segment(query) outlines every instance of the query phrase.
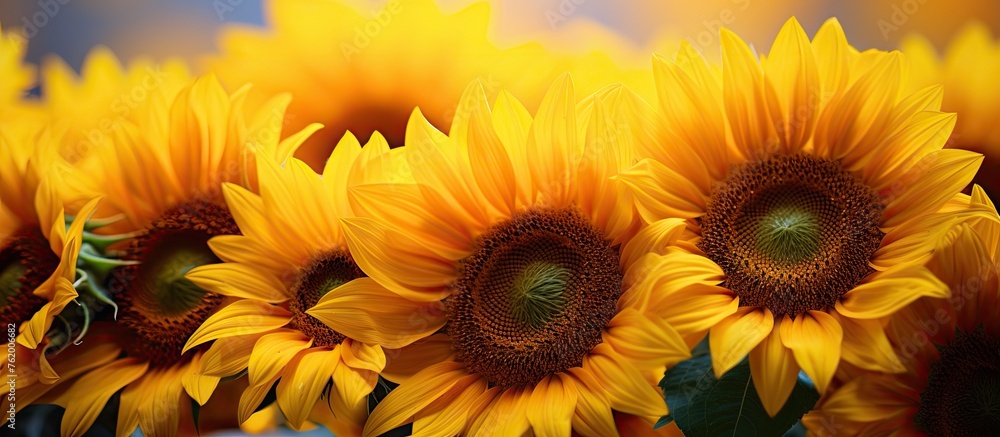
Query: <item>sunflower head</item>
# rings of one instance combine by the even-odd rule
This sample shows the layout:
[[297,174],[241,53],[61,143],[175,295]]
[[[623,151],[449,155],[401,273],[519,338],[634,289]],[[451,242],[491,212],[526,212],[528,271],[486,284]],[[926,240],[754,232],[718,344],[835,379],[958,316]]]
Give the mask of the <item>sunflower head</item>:
[[30,349],[39,349],[36,360],[24,360],[40,371],[38,379],[31,382],[54,383],[60,378],[48,363],[46,352],[56,353],[74,340],[79,332],[80,326],[50,331],[55,319],[78,294],[72,285],[77,279],[76,266],[84,224],[97,205],[96,199],[81,203],[83,208],[70,210],[80,217],[67,226],[64,204],[76,203],[61,188],[66,183],[62,178],[69,166],[58,158],[59,133],[49,128],[36,129],[34,123],[9,126],[0,133],[0,318],[18,324],[17,344]]
[[[783,27],[766,57],[758,55],[732,31],[721,30],[723,69],[715,70],[686,42],[673,60],[657,56],[653,65],[660,97],[658,110],[636,101],[631,109],[647,123],[633,133],[641,161],[619,177],[632,190],[641,217],[649,224],[667,217],[688,218],[691,235],[664,257],[703,274],[675,284],[682,289],[674,296],[702,319],[684,324],[680,331],[692,340],[709,330],[714,372],[723,374],[749,354],[754,382],[768,412],[776,415],[789,394],[799,369],[806,371],[823,393],[842,359],[862,367],[890,372],[903,370],[897,355],[890,348],[880,320],[922,296],[947,297],[948,288],[925,267],[937,241],[955,222],[984,212],[976,209],[946,206],[972,178],[983,157],[968,151],[943,148],[955,123],[955,115],[940,112],[941,87],[928,87],[912,93],[899,85],[908,75],[901,54],[871,50],[860,53],[848,44],[836,19],[826,22],[811,41],[794,18]],[[866,358],[873,347],[879,351],[875,360]]]
[[663,318],[666,302],[650,295],[651,288],[635,288],[636,277],[661,274],[664,268],[643,255],[679,238],[685,223],[669,219],[652,232],[638,232],[638,217],[627,192],[614,177],[633,162],[634,150],[623,130],[633,122],[624,102],[638,97],[618,85],[577,101],[573,81],[566,75],[552,85],[535,117],[506,91],[490,104],[482,83],[473,83],[466,91],[447,136],[416,111],[411,118],[403,151],[409,174],[396,182],[360,185],[350,190],[359,217],[343,220],[347,241],[356,262],[371,279],[413,302],[444,301],[447,324],[441,333],[407,347],[387,363],[383,376],[402,384],[375,408],[365,426],[365,435],[378,435],[412,420],[415,433],[465,434],[492,433],[520,435],[529,431],[610,435],[616,434],[616,414],[652,425],[653,418],[666,412],[656,384],[667,365],[690,355],[686,343]]
[[339,434],[359,434],[368,414],[367,401],[387,360],[384,348],[403,347],[438,330],[444,324],[441,302],[412,303],[368,278],[355,261],[340,221],[355,215],[348,191],[359,183],[386,183],[401,166],[402,149],[391,151],[382,135],[375,135],[363,149],[352,134],[341,140],[321,177],[300,160],[290,159],[284,167],[265,155],[258,155],[259,194],[232,184],[225,185],[225,200],[243,235],[217,236],[208,242],[216,256],[227,262],[196,267],[184,276],[194,284],[232,302],[210,317],[186,340],[185,351],[197,350],[214,340],[202,359],[202,373],[223,378],[248,369],[249,385],[240,400],[239,421],[246,422],[273,387],[277,395],[277,405],[296,429],[302,428],[307,418],[318,421]]
[[894,314],[887,321],[888,338],[905,365],[900,373],[886,374],[846,364],[833,383],[838,387],[802,420],[813,434],[831,435],[838,431],[875,434],[897,432],[925,435],[987,435],[998,425],[996,415],[1000,405],[1000,326],[992,312],[1000,300],[1000,256],[1000,219],[992,202],[980,187],[974,186],[971,196],[958,196],[947,208],[969,208],[983,211],[979,215],[956,225],[938,240],[935,252],[928,266],[938,278],[951,288],[952,296],[947,299],[922,298]]
[[[122,120],[110,137],[64,175],[69,183],[84,192],[102,195],[108,200],[102,204],[81,243],[82,277],[78,284],[96,298],[94,310],[115,318],[114,343],[125,355],[96,367],[75,379],[71,387],[59,395],[61,401],[71,400],[61,423],[65,434],[87,429],[96,418],[96,413],[112,394],[121,390],[119,429],[134,429],[137,425],[147,434],[176,434],[180,412],[180,402],[167,402],[163,399],[181,399],[182,392],[203,406],[222,378],[198,372],[204,349],[184,350],[184,341],[227,301],[224,296],[203,289],[185,276],[198,266],[220,262],[207,243],[217,235],[237,235],[241,232],[222,196],[225,182],[256,190],[258,155],[283,162],[318,125],[280,139],[288,96],[277,96],[258,106],[244,103],[249,86],[230,93],[211,75],[191,81],[166,101],[150,102],[141,121]],[[93,165],[100,165],[101,172],[87,171]],[[138,411],[157,411],[156,417]],[[93,402],[79,402],[82,395]]]

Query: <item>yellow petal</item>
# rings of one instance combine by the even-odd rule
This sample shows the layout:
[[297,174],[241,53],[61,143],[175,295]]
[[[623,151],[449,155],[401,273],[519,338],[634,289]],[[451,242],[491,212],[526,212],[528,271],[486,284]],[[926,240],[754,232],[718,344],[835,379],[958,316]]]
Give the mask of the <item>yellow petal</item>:
[[427,302],[439,301],[451,293],[445,288],[457,275],[455,266],[434,256],[410,237],[369,219],[341,219],[350,250],[355,261],[372,279],[397,294],[411,300]]
[[[311,315],[333,329],[352,339],[366,343],[383,345],[389,348],[399,348],[430,335],[442,327],[446,320],[441,302],[414,302],[393,293],[380,285],[370,278],[359,278],[333,289],[322,297],[313,308],[307,310],[307,314]],[[371,304],[378,301],[378,305]]]
[[[480,84],[476,83],[471,86],[478,86],[475,99],[462,98],[462,105],[470,105],[471,117],[467,138],[470,163],[475,170],[473,174],[480,190],[500,216],[509,216],[516,210],[517,186],[513,166],[505,146],[494,130],[492,116]],[[456,138],[456,132],[452,131],[451,136]]]
[[[571,373],[577,387],[578,395],[576,408],[572,421],[573,429],[584,435],[597,436],[614,436],[618,434],[614,418],[608,401],[602,392],[594,392],[599,389],[600,383],[590,375],[585,372]],[[574,379],[584,375],[590,376],[591,382],[587,383]]]
[[[469,228],[469,222],[456,217],[449,216],[440,210],[441,197],[438,192],[428,187],[424,187],[413,184],[392,184],[385,183],[354,186],[349,191],[355,210],[367,218],[377,220],[383,223],[392,223],[401,233],[417,239],[425,246],[446,259],[458,259],[464,256],[469,247],[474,244],[472,235],[479,232]],[[362,220],[352,220],[351,223],[358,223]]]
[[185,278],[203,289],[227,296],[246,299],[252,299],[270,303],[280,303],[288,300],[290,296],[288,291],[279,279],[253,265],[232,263],[222,263],[199,266],[186,273]]
[[515,388],[509,388],[502,391],[476,418],[470,426],[468,435],[523,435],[529,432],[531,427],[526,415],[526,410],[528,402],[530,388],[521,389]]
[[201,370],[202,374],[224,377],[235,375],[246,369],[255,343],[265,334],[261,333],[249,335],[222,338],[215,341],[207,351],[201,356]]
[[656,161],[645,159],[615,177],[627,186],[635,197],[636,205],[641,216],[648,224],[662,219],[674,217],[687,219],[703,215],[706,210],[705,197],[701,190],[674,170]]
[[65,397],[75,401],[67,405],[62,419],[61,430],[62,435],[81,435],[90,427],[112,395],[117,391],[143,376],[148,368],[148,364],[133,358],[125,358],[94,370],[82,376],[67,390]]
[[854,319],[841,316],[837,312],[830,313],[843,328],[844,334],[842,349],[843,360],[859,367],[877,372],[894,373],[904,372],[905,368],[902,362],[893,349],[881,323],[877,320]]
[[528,165],[527,146],[527,140],[532,122],[532,116],[515,97],[505,90],[501,90],[495,102],[492,114],[492,121],[496,135],[505,146],[509,155],[514,175],[514,180],[517,191],[517,198],[519,207],[529,204],[534,201],[531,191],[531,173]]
[[381,372],[384,368],[386,364],[386,356],[381,346],[375,345],[370,345],[360,341],[356,341],[348,338],[341,344],[342,348],[342,358],[347,365],[353,368],[370,370],[377,373]]
[[944,298],[950,295],[949,287],[942,282],[927,268],[919,266],[911,267],[903,266],[892,270],[872,274],[861,284],[844,294],[836,306],[837,312],[848,317],[858,319],[876,319],[889,316],[922,296]]
[[221,379],[219,376],[207,375],[201,371],[201,367],[202,355],[198,354],[193,359],[186,367],[182,376],[182,384],[185,390],[191,398],[203,406],[209,399]]
[[264,269],[274,275],[293,270],[295,266],[288,260],[278,256],[267,247],[259,243],[253,238],[243,235],[219,235],[209,240],[208,245],[219,258],[228,263],[235,263],[253,265],[260,269]]
[[331,193],[340,193],[327,200],[332,203],[337,212],[337,217],[352,217],[354,213],[347,196],[347,190],[350,186],[351,169],[362,150],[360,143],[351,132],[346,132],[334,148],[323,170],[323,181],[328,184]]
[[469,169],[467,162],[461,162],[464,158],[450,138],[439,131],[424,118],[419,109],[415,109],[409,120],[406,131],[406,140],[407,150],[405,154],[416,183],[427,187],[440,195],[439,209],[433,210],[445,217],[461,218],[458,222],[470,224],[480,228],[486,225],[485,203],[476,197],[474,181]]
[[605,333],[604,339],[622,356],[643,370],[651,369],[660,375],[650,375],[658,382],[666,366],[670,366],[690,357],[690,351],[681,335],[663,320],[658,318],[650,318],[631,308],[626,308],[618,313],[609,323]]
[[396,428],[418,413],[433,401],[449,392],[461,377],[465,376],[466,372],[463,365],[453,362],[445,362],[429,367],[392,391],[372,412],[365,426],[364,436],[377,436]]
[[608,345],[602,343],[593,349],[591,353],[584,358],[582,372],[591,372],[602,385],[604,391],[608,398],[613,409],[630,414],[646,416],[662,416],[667,414],[667,409],[661,391],[647,381],[639,372]]
[[748,353],[759,345],[761,341],[770,334],[774,325],[774,318],[769,310],[750,306],[738,308],[737,312],[724,319],[710,329],[709,344],[715,376],[718,380],[729,370],[743,360]]
[[299,352],[309,348],[312,344],[312,340],[307,338],[301,333],[294,331],[281,331],[264,335],[254,346],[248,365],[248,370],[250,385],[255,386],[266,384],[279,376],[284,368]]
[[843,160],[843,164],[849,168],[856,164],[860,165],[876,151],[869,147],[863,147],[864,144],[876,144],[891,132],[886,131],[899,86],[900,70],[900,61],[897,55],[878,56],[875,68],[865,74],[841,95],[834,96],[823,110],[817,123],[814,138],[816,153],[820,156],[836,160]]
[[643,256],[649,253],[664,254],[666,248],[679,239],[686,228],[686,222],[678,218],[669,218],[653,222],[639,231],[621,250],[621,267],[626,270]]
[[272,251],[272,257],[305,262],[311,256],[311,249],[306,243],[296,238],[282,223],[272,223],[268,216],[268,211],[262,198],[250,191],[237,185],[226,183],[223,186],[223,193],[230,212],[240,228],[243,235],[252,238],[253,242],[261,243]]
[[911,218],[935,211],[971,182],[983,161],[983,155],[959,149],[945,149],[929,153],[910,170],[898,179],[903,183],[892,188],[901,187],[886,195],[888,203],[883,214],[884,219],[881,226],[887,229],[900,224]]
[[287,370],[278,384],[276,391],[278,404],[292,427],[299,428],[303,425],[313,406],[319,400],[323,390],[329,382],[331,373],[329,366],[333,363],[339,362],[339,351],[317,349],[301,354],[297,359],[289,363]]
[[220,338],[260,333],[276,329],[286,325],[290,320],[291,313],[280,307],[263,302],[248,299],[233,302],[206,319],[190,337],[184,347],[184,352],[200,344]]
[[576,407],[578,395],[574,383],[565,384],[559,375],[551,375],[536,384],[530,393],[526,411],[528,420],[536,436],[565,436],[571,433],[571,423]]
[[822,83],[822,90],[831,95],[840,94],[848,85],[850,77],[850,67],[851,49],[839,21],[835,18],[831,18],[824,22],[815,35],[812,43],[814,50],[817,67]]
[[[350,418],[352,422],[356,423],[360,431],[367,416],[368,410],[367,400],[368,396],[374,389],[378,381],[378,373],[369,370],[353,368],[342,361],[332,369],[331,375],[333,382],[333,389],[329,399],[330,407],[340,416]],[[341,347],[337,349],[342,353],[347,348]]]
[[769,101],[771,117],[775,121],[780,141],[785,153],[799,151],[810,141],[820,105],[821,93],[819,74],[812,47],[808,38],[798,21],[793,17],[785,23],[773,44],[765,65],[765,78],[769,88],[774,90],[774,101]]
[[873,375],[863,375],[856,379],[849,380],[826,398],[822,405],[822,412],[854,422],[877,422],[896,415],[905,410],[911,409],[917,405],[917,400],[911,398],[908,403],[904,391],[890,382],[892,378],[887,376]]
[[783,345],[792,350],[798,364],[813,380],[820,394],[824,393],[840,362],[843,330],[835,318],[822,311],[811,311],[799,315],[793,320],[786,316],[782,321],[780,327],[780,333]]
[[[673,162],[668,155],[681,155],[674,163],[686,162],[686,166],[674,165],[678,171],[687,175],[698,169],[705,175],[695,180],[699,187],[709,188],[706,183],[709,178],[723,178],[728,167],[725,120],[721,102],[722,89],[703,58],[688,42],[682,42],[675,63],[659,56],[654,57],[653,70],[657,86],[660,107],[672,131],[685,143],[683,148],[668,148],[661,144],[655,144],[663,150],[648,154],[664,163]],[[648,148],[654,144],[640,144],[636,147]]]
[[770,88],[770,84],[765,82],[762,69],[750,47],[735,34],[727,29],[723,28],[721,34],[723,65],[723,96],[727,118],[730,124],[736,146],[745,157],[756,158],[763,157],[778,151],[778,139],[765,100],[765,87]]
[[551,86],[540,104],[528,137],[527,154],[533,188],[551,205],[558,207],[568,204],[572,196],[571,190],[576,180],[576,163],[571,161],[575,156],[579,156],[577,149],[580,145],[577,140],[576,101],[572,80],[567,73],[559,77]]
[[[464,378],[473,382],[450,398],[446,399],[442,396],[441,400],[448,400],[445,405],[439,412],[416,419],[413,424],[413,435],[431,435],[452,436],[462,434],[463,429],[470,423],[470,412],[473,408],[473,403],[487,391],[487,381],[474,375]],[[465,382],[456,383],[456,386],[463,386]]]
[[151,436],[172,436],[177,435],[179,417],[180,397],[182,390],[180,367],[174,367],[159,371],[152,370],[143,377],[151,379],[150,384],[151,390],[145,393],[146,397],[139,399],[139,426],[144,435]]
[[758,346],[750,352],[749,359],[751,374],[755,388],[767,413],[773,417],[782,409],[797,381],[799,367],[794,358],[793,352],[783,345],[780,335],[780,324],[779,322]]
[[451,340],[446,334],[436,334],[411,344],[404,348],[396,350],[390,350],[386,352],[387,359],[386,366],[382,373],[382,376],[396,383],[402,383],[422,370],[426,367],[440,363],[450,359],[453,353]]

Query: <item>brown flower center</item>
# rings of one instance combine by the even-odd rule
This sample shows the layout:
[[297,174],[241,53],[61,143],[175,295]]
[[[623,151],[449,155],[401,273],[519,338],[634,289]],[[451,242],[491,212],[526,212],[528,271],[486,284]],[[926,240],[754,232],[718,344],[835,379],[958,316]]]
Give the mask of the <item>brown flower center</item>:
[[[298,273],[292,289],[294,296],[289,304],[292,314],[291,327],[300,331],[314,340],[314,345],[332,347],[342,342],[347,337],[330,328],[314,317],[305,312],[310,309],[325,295],[332,290],[352,280],[366,276],[357,265],[349,253],[345,251],[334,251],[314,258],[310,263]],[[378,305],[378,301],[371,304]]]
[[953,341],[940,349],[940,359],[932,365],[927,387],[920,396],[920,405],[914,419],[919,427],[929,435],[952,436],[977,436],[994,435],[1000,427],[1000,338],[989,334],[981,328],[969,334],[957,330]]
[[52,252],[48,241],[37,227],[21,229],[14,233],[0,249],[0,320],[20,323],[28,320],[48,302],[43,298],[33,294],[36,288],[49,278],[59,265],[61,258]]
[[196,286],[183,276],[197,266],[221,262],[209,248],[207,242],[212,236],[239,234],[239,228],[226,208],[213,203],[203,202],[192,202],[177,206],[165,212],[147,228],[145,234],[132,240],[124,258],[141,262],[137,265],[117,268],[111,279],[111,289],[116,294],[119,307],[118,320],[126,331],[123,347],[129,355],[141,357],[149,361],[151,366],[162,367],[173,365],[193,353],[181,354],[183,346],[192,333],[212,314],[222,301],[222,297]]
[[529,386],[548,376],[582,364],[583,357],[602,341],[602,331],[616,312],[616,303],[620,295],[623,276],[619,266],[618,248],[610,245],[588,219],[574,209],[533,209],[493,226],[478,238],[475,253],[464,259],[453,293],[446,301],[449,319],[447,328],[458,357],[470,371],[484,376],[491,385],[507,388]]
[[765,161],[745,163],[714,189],[706,215],[701,220],[702,238],[699,247],[726,272],[725,285],[739,296],[741,306],[768,307],[776,316],[797,314],[833,307],[839,298],[873,271],[868,265],[870,258],[879,246],[884,235],[879,228],[883,209],[879,197],[869,188],[835,162],[810,156],[776,156]]

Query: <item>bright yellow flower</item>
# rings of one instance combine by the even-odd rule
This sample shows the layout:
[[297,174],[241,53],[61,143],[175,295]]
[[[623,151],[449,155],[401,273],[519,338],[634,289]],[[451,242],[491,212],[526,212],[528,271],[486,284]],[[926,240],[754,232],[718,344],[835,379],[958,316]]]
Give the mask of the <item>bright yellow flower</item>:
[[789,396],[801,368],[823,393],[842,359],[862,367],[886,371],[903,370],[878,321],[922,296],[948,297],[948,288],[925,267],[936,241],[964,211],[933,215],[971,181],[983,158],[975,153],[943,147],[955,122],[955,115],[939,112],[941,89],[933,86],[912,94],[901,92],[902,64],[899,54],[874,51],[859,53],[849,46],[837,20],[827,21],[811,42],[793,18],[783,27],[766,59],[759,60],[750,47],[731,31],[722,30],[723,71],[717,76],[693,48],[685,44],[674,60],[658,58],[654,69],[660,93],[659,113],[637,101],[632,107],[643,122],[635,140],[643,160],[620,176],[636,197],[640,214],[649,224],[668,216],[688,219],[690,239],[667,250],[658,262],[687,273],[655,285],[673,311],[683,314],[684,322],[673,325],[693,344],[708,331],[714,371],[720,376],[748,355],[754,383],[768,413],[776,414]]
[[[52,57],[46,60],[41,69],[39,82],[44,94],[33,106],[53,123],[66,131],[61,152],[68,161],[75,164],[79,163],[96,148],[111,142],[125,125],[136,125],[145,130],[152,129],[145,124],[156,117],[149,117],[150,111],[161,111],[192,78],[185,64],[178,60],[170,60],[160,64],[144,59],[133,60],[127,67],[123,67],[113,53],[105,47],[97,47],[88,54],[79,75],[61,59]],[[101,171],[98,166],[91,171]]]
[[534,109],[552,80],[562,71],[575,70],[595,79],[585,79],[589,93],[614,81],[629,80],[640,73],[620,71],[614,61],[602,55],[586,59],[551,56],[537,44],[499,50],[487,37],[490,5],[478,2],[452,15],[443,14],[432,0],[391,0],[380,10],[357,8],[356,2],[341,0],[284,0],[267,2],[265,8],[270,30],[235,27],[224,30],[220,45],[223,53],[209,65],[228,84],[253,83],[255,87],[270,92],[292,92],[295,98],[289,110],[289,126],[295,129],[315,120],[328,127],[311,138],[298,154],[315,169],[320,169],[337,141],[347,130],[364,139],[378,129],[393,147],[402,145],[409,112],[418,106],[435,126],[448,126],[455,113],[454,108],[466,84],[479,78],[492,98],[502,87],[522,95],[528,107]]
[[893,316],[888,327],[889,337],[907,370],[899,375],[859,371],[840,381],[843,385],[823,400],[817,409],[802,419],[811,433],[820,436],[845,435],[992,435],[998,427],[997,402],[1000,397],[1000,323],[995,314],[1000,301],[1000,288],[997,275],[1000,268],[1000,217],[989,198],[977,187],[965,204],[990,210],[990,218],[974,220],[954,228],[941,240],[930,266],[937,276],[952,287],[951,299],[921,299]]
[[105,237],[122,241],[116,245],[126,262],[111,273],[108,286],[117,305],[114,339],[125,355],[80,376],[54,402],[66,408],[62,421],[62,435],[80,435],[88,429],[111,396],[121,390],[117,429],[127,433],[139,426],[145,435],[175,435],[178,429],[179,407],[187,396],[204,405],[221,378],[199,373],[203,349],[181,352],[186,340],[227,298],[205,291],[183,278],[185,273],[196,266],[219,262],[206,243],[211,236],[240,233],[222,198],[222,183],[230,182],[249,187],[256,187],[255,155],[261,154],[283,162],[316,125],[278,143],[286,97],[275,98],[259,109],[244,106],[247,87],[229,95],[212,76],[193,81],[168,105],[152,106],[145,130],[124,121],[112,144],[98,148],[84,159],[100,160],[103,170],[99,176],[81,169],[73,174],[73,183],[105,196],[97,216],[118,218],[116,223],[100,229],[122,233]]
[[908,87],[914,90],[940,82],[944,89],[943,110],[958,113],[958,122],[948,146],[976,151],[985,154],[985,160],[981,170],[974,181],[983,186],[987,193],[993,196],[1000,195],[1000,175],[996,170],[1000,165],[1000,124],[996,123],[1000,111],[1000,83],[996,80],[1000,73],[1000,42],[992,37],[988,28],[980,24],[971,24],[959,33],[951,43],[941,59],[931,43],[922,37],[912,36],[903,42],[902,49],[911,65]]
[[[51,348],[60,348],[75,340],[76,332],[61,332],[52,339],[46,336],[55,318],[78,295],[73,284],[77,280],[76,265],[85,219],[96,209],[97,201],[92,200],[76,213],[84,219],[74,220],[67,229],[62,194],[59,188],[65,183],[61,177],[67,164],[58,160],[57,149],[58,134],[48,129],[38,130],[9,125],[0,132],[0,320],[18,325],[17,344],[32,350],[42,347],[30,360],[24,355],[20,362],[31,375],[20,387],[38,382],[51,385],[60,379],[48,362],[45,352]],[[26,406],[28,402],[19,402],[18,407]]]
[[35,85],[35,72],[33,68],[24,64],[24,55],[27,48],[26,40],[16,34],[4,33],[0,27],[0,80],[0,107],[4,110],[10,105],[15,102],[28,90]]
[[469,86],[448,136],[439,131],[417,110],[410,120],[404,149],[412,182],[357,186],[352,189],[352,204],[362,217],[343,220],[349,247],[357,263],[375,282],[418,303],[444,300],[448,322],[443,332],[404,349],[390,361],[383,375],[402,384],[377,405],[365,427],[365,435],[377,435],[412,421],[414,435],[520,435],[527,432],[592,435],[617,435],[615,413],[641,417],[650,431],[654,420],[667,412],[661,391],[656,386],[667,365],[689,357],[689,350],[675,330],[657,316],[664,307],[650,300],[651,290],[632,287],[636,277],[652,273],[641,267],[646,252],[677,239],[685,225],[678,219],[636,235],[638,221],[627,192],[609,178],[633,162],[632,147],[616,128],[632,121],[620,118],[621,87],[613,88],[577,104],[572,82],[564,76],[553,85],[534,118],[510,93],[502,91],[491,109],[481,83]]
[[394,174],[393,162],[404,163],[381,136],[376,134],[364,148],[349,134],[339,143],[320,178],[304,163],[294,158],[283,168],[265,158],[259,158],[260,195],[228,183],[224,190],[227,203],[243,235],[214,237],[209,244],[218,257],[228,262],[198,267],[186,275],[189,280],[208,291],[238,299],[206,320],[188,341],[185,350],[216,339],[202,358],[202,372],[213,376],[229,376],[249,368],[250,387],[240,400],[239,421],[245,422],[276,383],[277,402],[291,426],[299,430],[314,408],[328,413],[318,419],[338,435],[359,435],[369,412],[367,401],[387,360],[382,347],[400,348],[434,333],[444,324],[440,302],[413,304],[365,276],[352,259],[339,219],[355,216],[347,197],[349,186],[383,181],[382,176]]

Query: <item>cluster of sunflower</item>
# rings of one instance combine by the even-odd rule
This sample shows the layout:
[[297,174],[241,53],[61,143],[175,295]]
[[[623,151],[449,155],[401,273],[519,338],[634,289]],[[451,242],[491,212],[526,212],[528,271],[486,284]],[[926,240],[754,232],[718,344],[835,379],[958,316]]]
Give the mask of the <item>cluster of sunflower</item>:
[[[994,83],[1000,70],[1000,47],[983,28],[973,27],[956,39],[943,62],[927,42],[912,38],[901,52],[855,49],[832,18],[811,39],[793,18],[785,24],[765,57],[728,30],[720,31],[721,63],[708,61],[686,42],[670,57],[655,55],[649,71],[623,69],[608,55],[573,57],[532,45],[500,50],[486,39],[487,10],[480,4],[450,16],[425,0],[389,3],[380,21],[339,2],[271,1],[272,31],[229,29],[208,76],[194,76],[183,62],[136,61],[124,69],[107,49],[94,49],[79,76],[56,59],[36,70],[22,61],[26,42],[9,33],[0,42],[0,312],[9,332],[10,412],[5,430],[24,426],[14,414],[36,405],[61,405],[61,435],[79,436],[109,417],[116,434],[170,435],[196,433],[200,417],[220,413],[249,432],[279,421],[296,430],[320,424],[338,435],[552,435],[741,434],[799,423],[815,435],[986,435],[997,428],[1000,408],[1000,218],[988,194],[999,194],[1000,93]],[[704,410],[731,402],[707,395],[742,368],[736,411]],[[451,56],[453,67],[427,63]],[[749,418],[750,404],[765,414]],[[41,98],[25,95],[39,85]]]

